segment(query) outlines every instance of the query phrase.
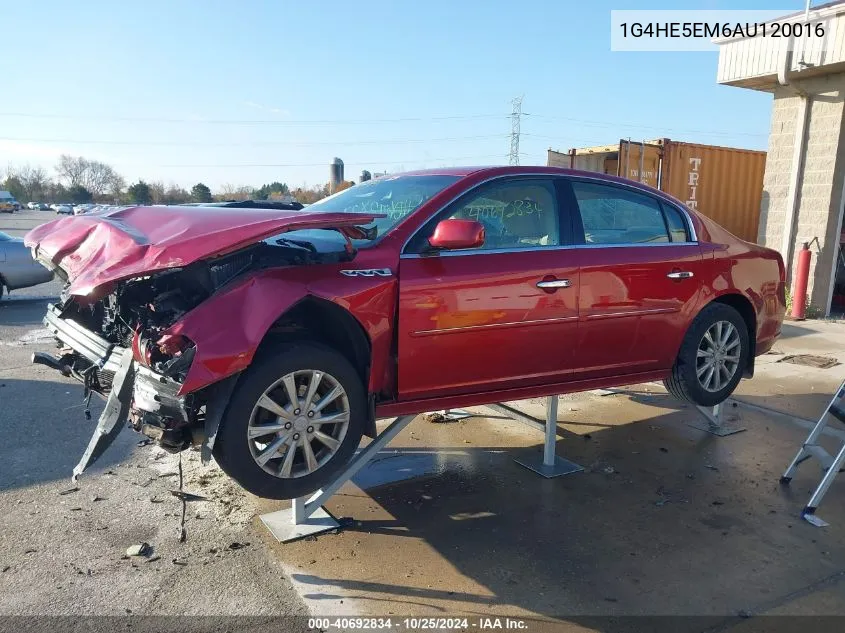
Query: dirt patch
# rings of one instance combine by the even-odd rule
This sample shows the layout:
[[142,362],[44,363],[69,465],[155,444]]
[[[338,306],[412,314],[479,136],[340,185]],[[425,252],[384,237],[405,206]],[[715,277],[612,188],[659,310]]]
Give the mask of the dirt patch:
[[794,364],[822,369],[830,368],[841,364],[834,358],[805,354],[800,354],[796,355],[788,355],[776,362]]

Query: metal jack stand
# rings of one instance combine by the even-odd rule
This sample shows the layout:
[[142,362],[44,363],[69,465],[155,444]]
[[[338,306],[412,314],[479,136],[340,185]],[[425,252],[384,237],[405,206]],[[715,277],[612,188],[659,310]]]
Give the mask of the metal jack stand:
[[318,491],[308,498],[302,497],[293,500],[290,508],[260,515],[262,522],[279,541],[285,543],[340,528],[340,525],[321,505],[337,492],[341,486],[352,478],[385,446],[417,416],[405,415],[397,418],[381,433],[363,449],[356,454],[349,464],[332,483]]
[[549,396],[547,400],[545,424],[529,415],[503,404],[497,404],[485,405],[489,408],[544,432],[544,448],[542,456],[514,460],[519,464],[546,478],[551,478],[583,471],[584,467],[556,455],[556,438],[558,403],[559,396]]
[[845,381],[843,381],[804,443],[779,481],[783,484],[790,484],[799,464],[812,457],[818,460],[824,474],[818,486],[813,493],[807,505],[802,511],[802,518],[816,527],[825,527],[830,524],[815,515],[816,510],[845,462],[845,443],[834,458],[822,447],[817,442],[824,432],[829,420],[828,414],[841,422],[845,423],[845,410],[841,405],[841,401],[845,396]]
[[706,423],[699,421],[689,423],[689,426],[720,437],[727,436],[746,431],[745,427],[738,426],[730,420],[726,420],[724,408],[726,403],[721,403],[711,408],[697,406],[699,413],[706,419]]

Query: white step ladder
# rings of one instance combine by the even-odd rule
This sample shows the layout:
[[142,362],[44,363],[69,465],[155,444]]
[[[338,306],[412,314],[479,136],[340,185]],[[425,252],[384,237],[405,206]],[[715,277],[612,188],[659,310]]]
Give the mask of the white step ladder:
[[793,477],[799,464],[813,457],[817,459],[822,467],[823,477],[802,512],[802,518],[817,527],[825,527],[830,524],[815,515],[816,510],[845,461],[845,442],[834,458],[824,448],[817,443],[824,432],[831,417],[835,418],[845,425],[845,404],[843,400],[845,396],[845,381],[843,381],[804,443],[779,481],[783,484],[789,484]]

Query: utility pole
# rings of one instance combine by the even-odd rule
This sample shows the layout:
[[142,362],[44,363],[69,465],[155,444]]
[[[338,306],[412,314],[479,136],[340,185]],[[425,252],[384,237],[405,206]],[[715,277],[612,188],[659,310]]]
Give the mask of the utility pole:
[[519,146],[523,96],[512,99],[512,108],[511,119],[512,127],[509,160],[509,165],[519,165]]

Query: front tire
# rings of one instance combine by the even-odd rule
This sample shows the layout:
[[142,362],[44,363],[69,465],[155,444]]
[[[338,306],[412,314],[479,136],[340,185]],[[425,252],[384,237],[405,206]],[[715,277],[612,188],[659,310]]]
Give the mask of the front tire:
[[352,457],[361,439],[367,415],[366,399],[360,376],[346,358],[332,349],[317,344],[304,342],[291,344],[264,354],[247,369],[239,381],[221,422],[214,448],[215,459],[224,471],[246,490],[258,496],[273,499],[293,499],[315,491],[331,482]]
[[748,363],[748,356],[750,351],[748,327],[739,312],[730,306],[720,303],[710,303],[697,315],[684,338],[678,356],[669,376],[664,381],[664,385],[672,396],[699,406],[714,406],[726,400],[736,388]]

